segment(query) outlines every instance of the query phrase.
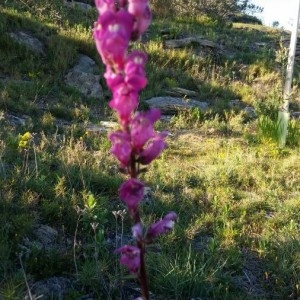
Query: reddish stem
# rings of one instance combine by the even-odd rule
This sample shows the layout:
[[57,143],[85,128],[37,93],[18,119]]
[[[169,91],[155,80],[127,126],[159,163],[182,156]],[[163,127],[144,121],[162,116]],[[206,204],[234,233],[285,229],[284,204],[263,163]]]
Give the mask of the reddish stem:
[[[138,277],[140,284],[141,288],[142,296],[144,300],[150,300],[149,290],[148,283],[148,278],[146,270],[145,259],[145,245],[143,241],[137,240],[137,246],[140,250],[140,271]],[[134,154],[131,155],[130,169],[129,173],[131,178],[136,178],[138,174],[137,169],[137,164],[136,159]],[[137,209],[132,216],[132,220],[134,224],[140,223],[141,221],[138,207]]]
[[145,263],[145,255],[144,257],[145,251],[145,246],[142,241],[137,241],[137,245],[140,250],[140,264],[141,262],[140,268],[139,279],[141,287],[142,295],[143,299],[146,300],[150,300],[149,289],[148,285],[148,281]]

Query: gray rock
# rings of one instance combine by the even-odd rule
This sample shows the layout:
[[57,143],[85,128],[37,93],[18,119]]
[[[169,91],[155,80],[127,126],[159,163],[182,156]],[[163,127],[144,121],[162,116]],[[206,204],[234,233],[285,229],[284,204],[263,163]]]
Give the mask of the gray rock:
[[178,87],[174,87],[167,91],[168,94],[172,96],[182,96],[197,97],[198,95],[199,94],[195,91],[185,89]]
[[38,55],[45,57],[46,55],[43,43],[41,41],[34,37],[22,31],[17,31],[19,32],[13,32],[9,33],[10,37],[20,44],[24,45],[29,49]]
[[90,5],[86,3],[75,1],[67,2],[69,1],[64,0],[64,5],[70,7],[74,8],[78,8],[84,11],[87,11],[92,9],[94,8]]
[[67,85],[76,89],[84,95],[88,97],[103,97],[103,91],[102,87],[99,82],[101,77],[102,76],[98,75],[100,71],[97,66],[95,62],[89,57],[84,55],[80,55],[77,64],[70,70],[65,77],[65,82]]
[[291,118],[298,119],[300,119],[300,111],[296,111],[298,112],[291,112]]
[[146,100],[146,102],[149,106],[151,108],[156,108],[160,109],[162,113],[168,115],[173,114],[179,111],[184,110],[195,108],[197,108],[203,111],[207,110],[208,108],[208,103],[206,102],[201,102],[196,100],[179,98],[177,97],[165,96],[161,96],[163,97],[154,97],[150,99]]
[[252,119],[256,118],[257,116],[254,108],[250,106],[248,106],[244,108],[243,111],[246,116]]
[[39,225],[35,231],[34,234],[37,240],[37,242],[41,243],[45,249],[46,249],[52,246],[56,241],[58,237],[58,231],[53,228],[47,225]]
[[119,123],[110,121],[101,121],[99,125],[92,124],[88,124],[86,128],[86,132],[93,133],[106,132],[115,129],[119,126]]
[[89,74],[99,75],[100,71],[94,60],[87,56],[82,54],[81,53],[78,57],[78,59],[77,63],[73,68],[72,70],[78,72],[91,73]]
[[31,117],[26,115],[18,116],[11,114],[7,114],[6,113],[5,118],[10,125],[15,127],[20,126],[25,126],[25,125],[29,126],[32,122],[32,121]]
[[191,45],[193,44],[197,44],[204,47],[215,48],[217,49],[222,48],[219,45],[213,42],[206,39],[202,36],[192,36],[194,37],[190,37],[179,39],[169,40],[165,41],[165,48],[169,49],[173,49],[186,47]]
[[151,205],[153,202],[153,195],[152,191],[150,187],[144,187],[144,191],[143,202],[144,203],[148,205]]
[[233,100],[229,101],[229,107],[232,108],[240,108],[242,103],[241,102],[240,100],[236,99],[237,100]]
[[[67,278],[54,276],[50,278],[43,280],[35,282],[32,286],[31,289],[32,298],[35,299],[40,299],[47,300],[54,299],[63,300],[64,296],[67,291],[67,290],[71,288],[71,280]],[[29,300],[30,299],[29,295],[27,295],[24,299]]]

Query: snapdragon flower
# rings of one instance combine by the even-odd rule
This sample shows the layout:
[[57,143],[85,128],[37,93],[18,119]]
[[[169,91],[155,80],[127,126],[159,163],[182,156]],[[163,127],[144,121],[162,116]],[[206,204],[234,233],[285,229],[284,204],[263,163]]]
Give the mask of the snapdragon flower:
[[138,247],[127,245],[126,245],[114,251],[117,253],[121,253],[120,263],[126,266],[132,274],[137,274],[140,268],[140,250]]
[[143,198],[144,194],[144,185],[142,182],[135,178],[130,178],[130,179],[126,181],[120,186],[119,193],[121,200],[125,202],[127,206],[130,213],[133,214],[136,210],[138,205]]
[[144,196],[144,183],[137,178],[140,171],[140,165],[147,165],[157,158],[166,146],[165,138],[169,134],[165,132],[157,133],[154,128],[155,122],[159,120],[161,114],[158,109],[151,109],[145,112],[137,112],[139,93],[147,84],[145,66],[148,56],[143,52],[135,50],[128,52],[128,48],[130,41],[138,40],[147,29],[151,21],[151,13],[148,0],[94,0],[99,14],[98,20],[94,23],[93,37],[98,51],[106,68],[104,78],[113,95],[108,105],[117,113],[120,129],[109,134],[109,138],[112,145],[110,151],[119,162],[122,171],[130,177],[119,187],[119,197],[126,205],[133,223],[132,234],[136,241],[136,246],[125,245],[115,251],[121,254],[120,263],[126,266],[132,274],[139,279],[143,296],[137,299],[149,300],[149,292],[144,257],[146,250],[145,246],[150,243],[158,236],[172,229],[177,216],[174,212],[170,212],[162,219],[152,224],[148,228],[143,225],[140,215],[139,205]]
[[155,223],[151,224],[148,229],[146,236],[146,241],[147,239],[149,243],[150,242],[155,238],[160,235],[165,233],[169,231],[173,228],[175,221],[177,218],[177,216],[175,212],[169,212],[164,218],[160,220]]

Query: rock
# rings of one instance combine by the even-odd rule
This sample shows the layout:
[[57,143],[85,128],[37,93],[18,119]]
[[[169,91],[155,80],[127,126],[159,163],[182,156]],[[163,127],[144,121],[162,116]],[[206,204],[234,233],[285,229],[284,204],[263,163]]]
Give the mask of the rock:
[[38,55],[45,57],[46,55],[45,51],[44,46],[38,39],[22,31],[17,31],[19,32],[13,32],[9,33],[10,37],[14,39],[17,42],[21,44],[26,46],[29,49]]
[[92,296],[92,294],[86,294],[88,295],[84,295],[78,298],[77,300],[94,300]]
[[46,249],[50,248],[55,244],[58,237],[58,231],[53,228],[47,225],[39,225],[35,231],[34,234],[38,242],[39,242],[44,246],[42,247]]
[[291,112],[291,118],[298,119],[300,119],[300,111],[296,111],[298,112]]
[[258,47],[262,47],[262,48],[267,46],[268,44],[264,42],[257,42],[254,44]]
[[219,49],[220,47],[219,45],[214,42],[210,41],[206,39],[202,36],[196,36],[192,37],[188,37],[186,38],[169,40],[165,41],[164,46],[165,44],[165,48],[170,49],[181,48],[189,46],[193,44],[197,44],[204,47],[214,48]]
[[94,8],[90,5],[86,3],[75,1],[68,1],[64,0],[64,5],[70,7],[74,8],[78,8],[82,10],[87,11],[92,9]]
[[111,130],[117,128],[119,125],[119,123],[115,122],[106,121],[102,121],[101,120],[100,125],[96,125],[92,124],[87,125],[86,130],[86,132],[90,133],[107,132],[109,130]]
[[232,108],[241,108],[242,103],[241,102],[240,100],[237,99],[229,101],[229,107]]
[[198,95],[198,93],[194,91],[189,90],[178,87],[174,87],[167,91],[167,92],[169,95],[178,97],[179,96],[183,97],[186,96],[193,97],[197,97]]
[[100,71],[96,64],[94,60],[85,55],[79,55],[78,63],[71,69],[65,77],[65,83],[81,92],[84,95],[88,97],[103,97],[103,91],[102,87],[99,82],[101,76],[99,75]]
[[153,202],[153,196],[152,191],[150,187],[144,187],[144,191],[143,202],[144,203],[148,205],[151,205]]
[[243,111],[246,116],[251,119],[257,118],[255,117],[257,116],[254,108],[250,106],[248,106],[244,108]]
[[172,120],[172,116],[170,115],[161,115],[160,121],[164,122],[168,122],[167,123],[171,121]]
[[23,126],[27,125],[29,126],[32,122],[32,121],[31,117],[26,115],[18,116],[11,114],[7,114],[6,113],[5,118],[10,125],[15,127],[19,126]]
[[25,297],[26,300],[33,299],[38,299],[49,300],[53,299],[62,300],[64,299],[64,296],[67,291],[67,290],[71,288],[71,280],[67,278],[63,277],[57,277],[56,276],[43,280],[35,282],[32,286],[31,289],[32,298],[30,298],[28,294]]
[[203,111],[207,110],[208,108],[208,103],[206,102],[202,102],[195,100],[191,100],[175,97],[167,96],[163,96],[161,97],[154,97],[150,99],[146,100],[146,102],[149,106],[151,108],[157,108],[161,110],[162,114],[166,114],[168,115],[173,114],[181,110],[185,110],[195,108],[197,108]]
[[87,56],[82,54],[79,54],[77,63],[73,68],[72,70],[78,72],[88,73],[96,75],[95,74],[99,75],[100,71],[94,60]]

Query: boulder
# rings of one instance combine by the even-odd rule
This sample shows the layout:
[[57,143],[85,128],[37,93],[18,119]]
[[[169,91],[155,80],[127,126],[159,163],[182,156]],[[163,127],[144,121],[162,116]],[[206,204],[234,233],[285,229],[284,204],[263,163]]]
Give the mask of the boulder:
[[99,75],[100,71],[96,64],[94,60],[87,56],[80,54],[77,63],[72,69],[71,68],[65,77],[65,83],[69,86],[74,88],[80,92],[84,95],[88,97],[103,97],[103,91],[102,87],[99,82],[101,76]]
[[197,100],[192,100],[176,97],[166,96],[162,96],[160,97],[154,97],[150,99],[146,100],[146,102],[149,106],[151,108],[157,108],[161,110],[162,114],[171,115],[169,114],[174,114],[182,110],[186,110],[194,108],[198,108],[202,111],[206,111],[208,108],[208,103],[206,102],[201,102]]
[[93,7],[89,4],[77,1],[68,1],[64,0],[64,5],[70,7],[74,8],[78,8],[84,11],[87,11],[93,9]]
[[190,90],[181,88],[179,87],[174,87],[167,91],[166,91],[169,95],[179,97],[177,96],[182,97],[186,96],[191,97],[197,97],[198,95],[199,94],[195,91]]
[[31,288],[31,295],[26,295],[25,298],[26,300],[33,299],[37,299],[50,300],[52,299],[63,300],[66,293],[71,287],[72,283],[70,279],[63,277],[62,277],[55,276],[50,278],[38,281],[33,284]]
[[44,57],[46,56],[45,49],[43,43],[38,39],[22,31],[17,31],[19,32],[11,32],[9,33],[10,37],[16,41],[17,42],[25,46],[30,50],[36,54]]
[[295,111],[297,112],[291,112],[291,118],[295,119],[299,119],[300,121],[300,111]]
[[197,44],[201,46],[206,47],[218,49],[220,48],[220,46],[214,42],[210,41],[206,39],[202,36],[193,36],[195,37],[190,37],[179,39],[166,40],[165,43],[165,48],[170,49],[181,48],[189,46],[193,44]]

